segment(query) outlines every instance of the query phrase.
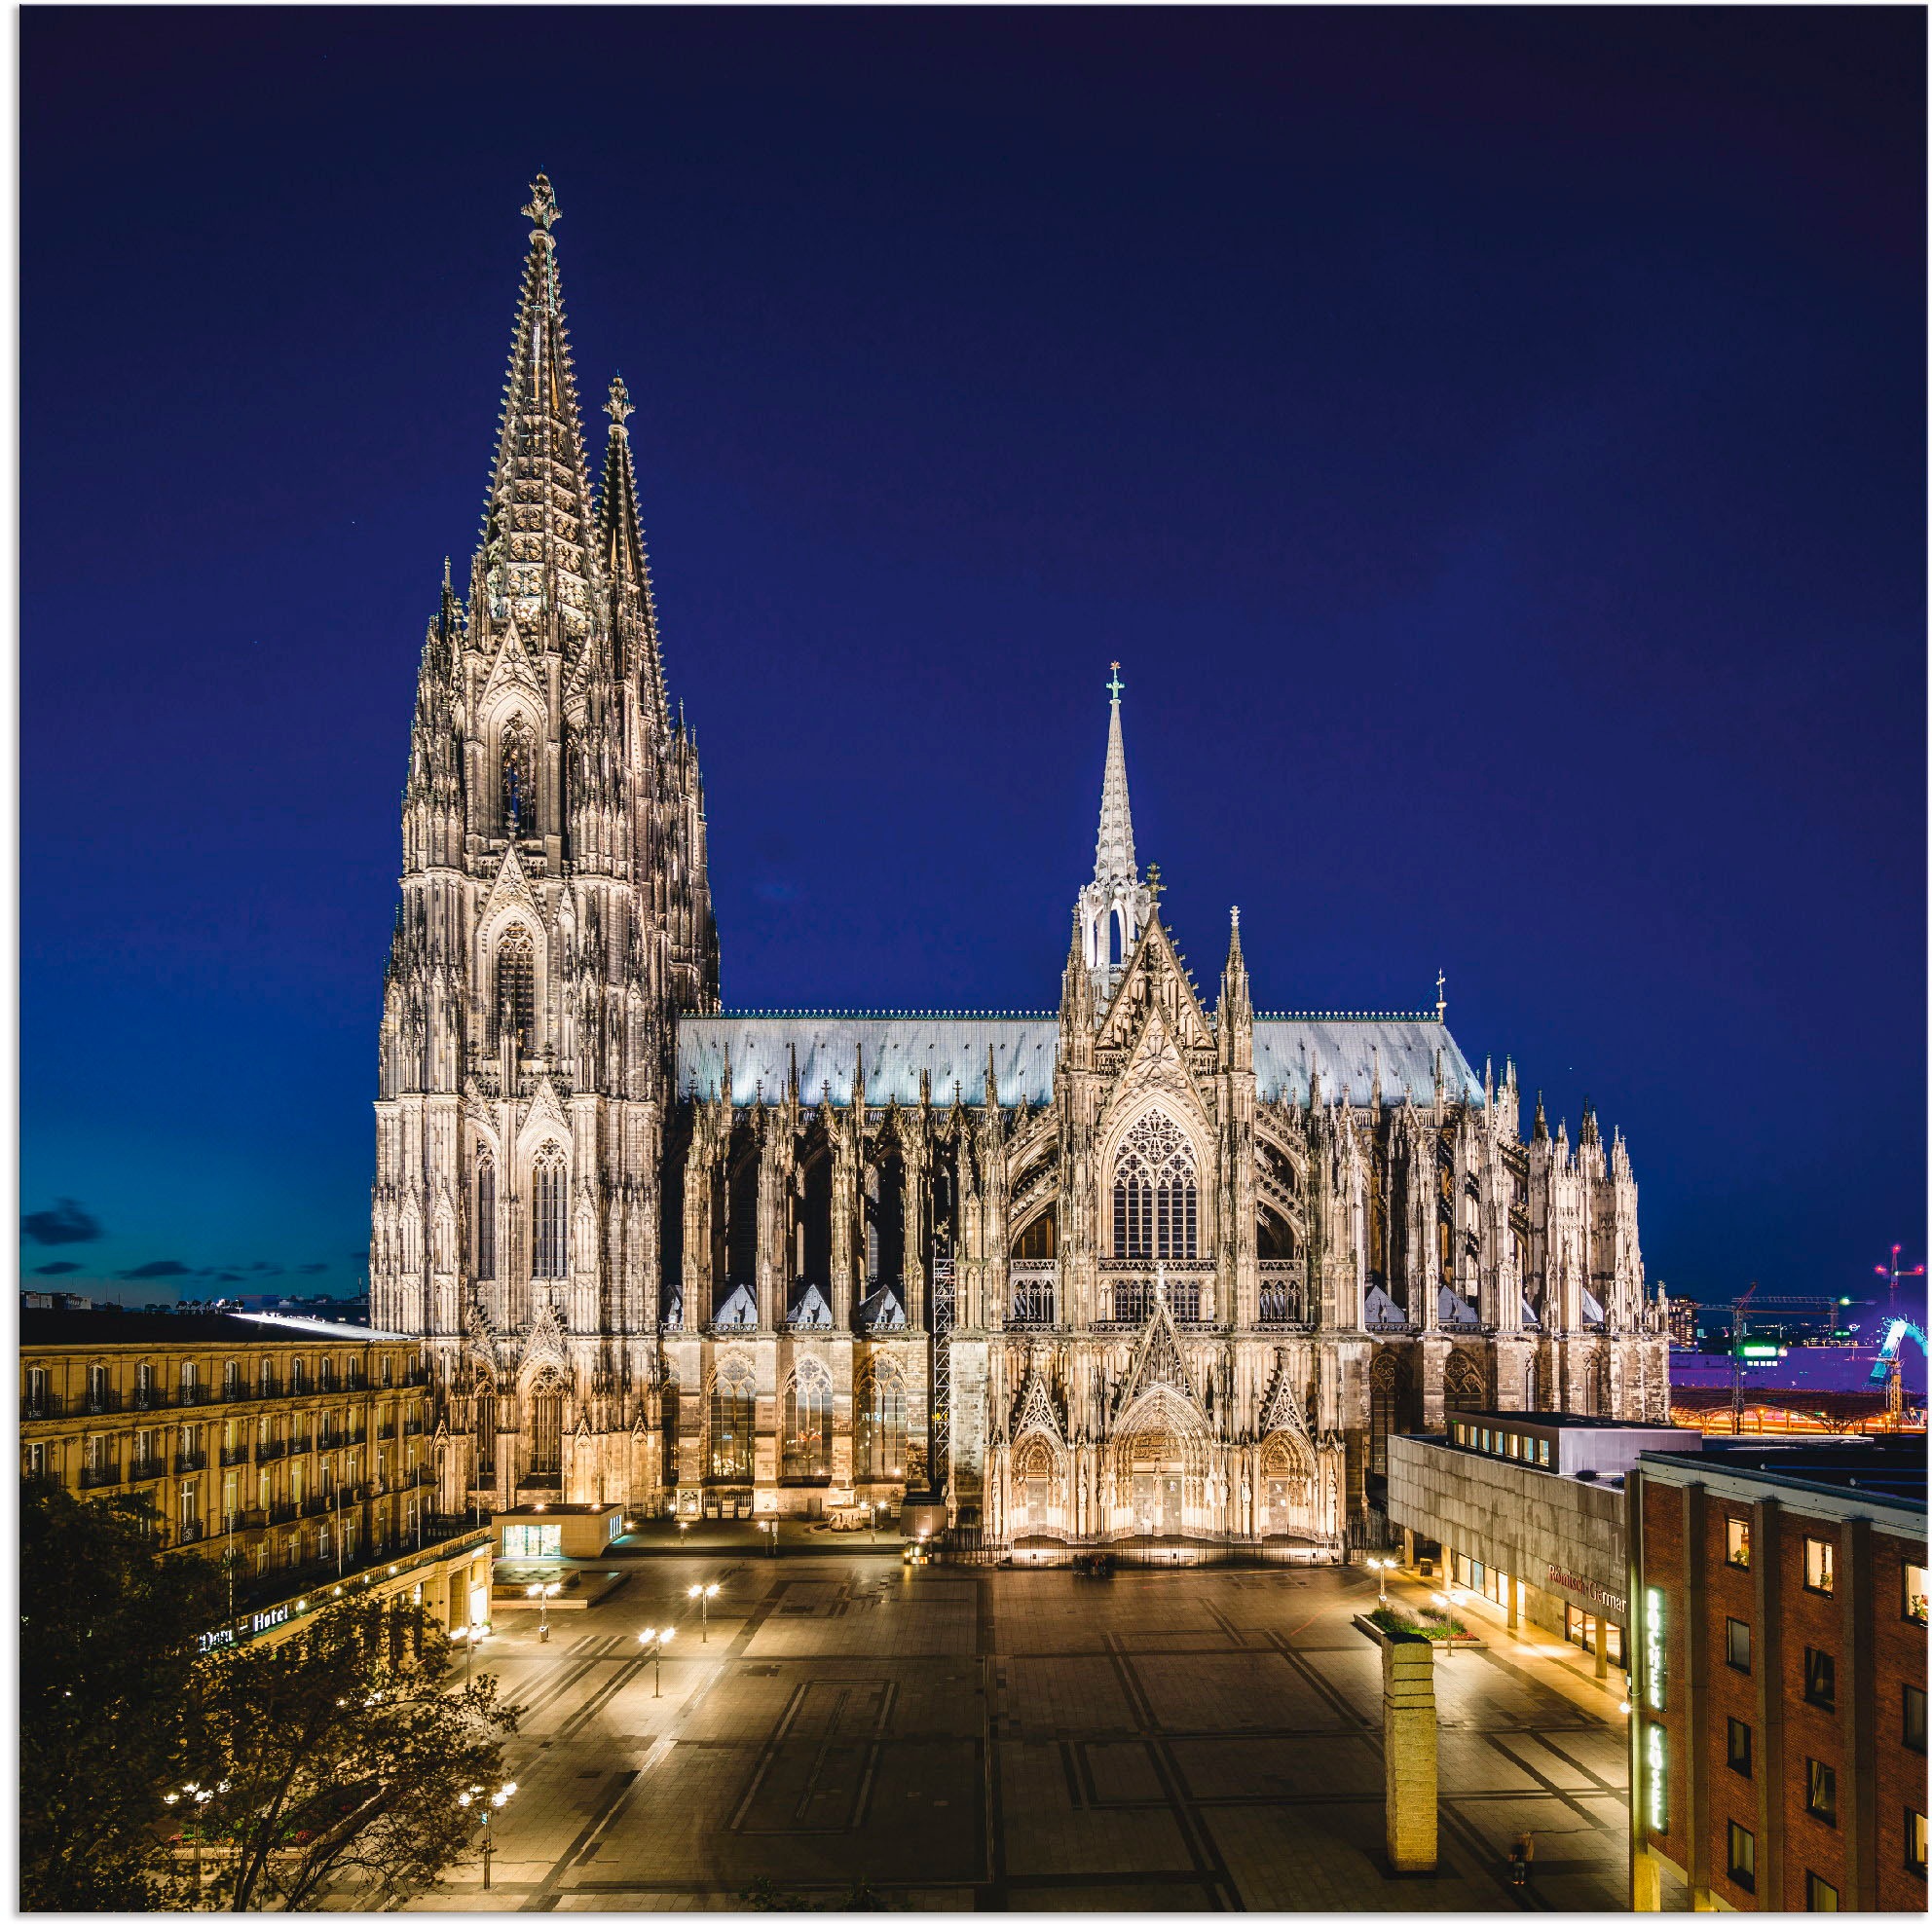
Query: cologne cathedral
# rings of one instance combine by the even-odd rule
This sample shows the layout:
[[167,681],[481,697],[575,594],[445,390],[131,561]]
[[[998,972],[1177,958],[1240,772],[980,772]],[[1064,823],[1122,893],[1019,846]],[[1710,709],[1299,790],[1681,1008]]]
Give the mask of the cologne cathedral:
[[1433,1010],[1260,1013],[1233,910],[1213,999],[1195,982],[1133,846],[1118,672],[1110,682],[1094,873],[1075,890],[1057,1010],[1019,1012],[733,1011],[723,1004],[696,737],[668,694],[619,380],[611,382],[602,478],[593,490],[558,278],[554,193],[539,176],[481,538],[462,596],[448,577],[423,648],[402,815],[402,877],[382,1018],[371,1257],[372,1322],[425,1339],[441,1387],[435,1456],[445,1510],[557,1500],[620,1504],[633,1515],[805,1515],[910,1500],[966,1545],[1100,1544],[1134,1536],[1330,1557],[1374,1536],[1388,1434],[1437,1428],[1454,1409],[1521,1408],[1660,1420],[1668,1404],[1661,1305],[1646,1293],[1630,1158],[1586,1109],[1575,1141],[1538,1106],[1525,1140],[1514,1067],[1478,1076]]

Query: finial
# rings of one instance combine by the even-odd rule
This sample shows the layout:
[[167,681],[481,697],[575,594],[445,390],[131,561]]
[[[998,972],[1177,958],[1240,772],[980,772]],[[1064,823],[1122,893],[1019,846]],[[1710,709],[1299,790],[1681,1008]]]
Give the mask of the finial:
[[1436,1017],[1439,1023],[1443,1019],[1446,1012],[1446,1001],[1444,990],[1446,977],[1439,969],[1436,980],[1437,993],[1436,1008]]
[[630,415],[636,411],[629,401],[627,389],[620,374],[613,375],[610,388],[610,397],[604,409],[620,430]]
[[1231,910],[1231,921],[1233,928],[1239,929],[1241,912],[1238,906],[1232,906]]
[[446,555],[443,562],[442,589],[446,596],[452,591],[451,565],[450,558]]
[[539,173],[532,184],[532,201],[520,210],[526,217],[539,224],[546,235],[560,214],[555,196],[547,175]]
[[1164,888],[1158,863],[1149,863],[1146,885],[1154,908],[1157,912]]
[[1112,671],[1112,677],[1106,685],[1109,691],[1112,702],[1117,705],[1125,684],[1120,681],[1118,672],[1120,665],[1117,660],[1110,664]]

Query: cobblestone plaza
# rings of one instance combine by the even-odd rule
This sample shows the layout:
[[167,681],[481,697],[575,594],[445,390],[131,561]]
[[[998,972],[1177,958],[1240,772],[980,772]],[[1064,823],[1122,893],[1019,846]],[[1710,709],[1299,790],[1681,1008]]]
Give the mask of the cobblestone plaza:
[[[1372,1582],[1353,1569],[1124,1571],[1109,1581],[1060,1572],[904,1567],[894,1556],[858,1554],[639,1558],[617,1595],[590,1611],[553,1616],[547,1644],[528,1614],[503,1612],[481,1659],[526,1714],[508,1759],[520,1791],[498,1824],[491,1891],[472,1861],[428,1902],[441,1909],[736,1909],[761,1877],[786,1899],[836,1909],[860,1876],[895,1907],[929,1909],[1348,1909],[1623,1908],[1626,1860],[1621,1679],[1596,1684],[1585,1657],[1539,1632],[1484,1627],[1485,1647],[1437,1655],[1443,1854],[1435,1876],[1395,1877],[1384,1863],[1379,1654],[1350,1619],[1375,1600]],[[1526,1829],[1535,1835],[1536,1872],[1527,1894],[1506,1885],[1508,1844]],[[676,1625],[658,1697],[638,1631]],[[686,1591],[716,1580],[706,1643]]]

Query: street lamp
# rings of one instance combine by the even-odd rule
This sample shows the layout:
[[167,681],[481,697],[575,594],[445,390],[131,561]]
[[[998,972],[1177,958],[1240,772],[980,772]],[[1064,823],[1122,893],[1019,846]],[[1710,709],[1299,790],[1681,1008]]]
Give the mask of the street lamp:
[[1384,1607],[1389,1603],[1386,1585],[1387,1572],[1394,1567],[1394,1559],[1370,1557],[1365,1559],[1367,1566],[1376,1571],[1378,1585],[1378,1603]]
[[701,1644],[708,1643],[708,1602],[717,1595],[721,1586],[714,1582],[708,1585],[694,1584],[687,1590],[687,1597],[700,1602],[701,1615]]
[[681,1517],[676,1520],[680,1535],[679,1539],[681,1545],[685,1543],[689,1526],[689,1519]]
[[465,1648],[465,1684],[469,1680],[473,1667],[473,1657],[476,1645],[488,1634],[488,1626],[480,1623],[453,1628],[450,1633],[452,1641],[463,1643]]
[[202,1836],[201,1808],[213,1797],[215,1792],[201,1787],[196,1782],[187,1782],[180,1791],[165,1794],[165,1802],[171,1806],[182,1800],[184,1796],[190,1800],[189,1815],[192,1821],[193,1859],[197,1907],[202,1890]]
[[547,1610],[549,1599],[560,1592],[562,1585],[557,1581],[532,1583],[527,1588],[526,1595],[539,1600],[539,1642],[548,1642]]
[[482,1828],[483,1888],[487,1892],[491,1887],[491,1862],[494,1849],[489,1827],[492,1810],[501,1810],[517,1792],[517,1782],[508,1781],[490,1793],[481,1785],[473,1785],[458,1795],[459,1807],[465,1809],[481,1802],[480,1820]]
[[644,1652],[653,1660],[653,1698],[661,1697],[661,1660],[664,1646],[671,1641],[675,1634],[674,1628],[667,1627],[659,1630],[646,1630],[639,1633],[639,1643],[646,1647]]

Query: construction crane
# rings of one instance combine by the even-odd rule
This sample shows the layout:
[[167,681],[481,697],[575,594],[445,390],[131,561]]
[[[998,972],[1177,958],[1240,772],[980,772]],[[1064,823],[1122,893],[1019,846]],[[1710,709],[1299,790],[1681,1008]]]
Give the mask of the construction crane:
[[1925,1348],[1925,1334],[1899,1317],[1898,1305],[1899,1282],[1902,1276],[1922,1276],[1927,1273],[1923,1263],[1908,1268],[1901,1266],[1902,1245],[1891,1245],[1889,1265],[1875,1265],[1875,1274],[1888,1280],[1887,1332],[1882,1346],[1879,1366],[1873,1372],[1876,1381],[1881,1367],[1885,1373],[1888,1417],[1895,1432],[1901,1425],[1904,1406],[1901,1340],[1908,1332],[1916,1335],[1922,1353]]
[[1731,1434],[1741,1436],[1744,1409],[1744,1390],[1739,1352],[1745,1326],[1747,1306],[1755,1295],[1757,1285],[1754,1280],[1748,1287],[1744,1295],[1731,1303]]
[[1853,1299],[1800,1296],[1769,1296],[1755,1298],[1755,1310],[1777,1308],[1823,1310],[1828,1314],[1830,1333],[1836,1334],[1839,1326],[1839,1310],[1851,1306]]

